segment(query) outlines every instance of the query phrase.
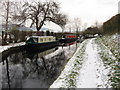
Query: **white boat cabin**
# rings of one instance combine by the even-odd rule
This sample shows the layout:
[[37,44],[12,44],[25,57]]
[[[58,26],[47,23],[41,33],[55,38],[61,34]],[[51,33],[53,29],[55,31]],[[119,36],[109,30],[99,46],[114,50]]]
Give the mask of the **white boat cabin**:
[[28,38],[27,39],[28,43],[30,42],[33,43],[31,42],[36,43],[51,42],[56,41],[56,38],[53,36],[32,36]]

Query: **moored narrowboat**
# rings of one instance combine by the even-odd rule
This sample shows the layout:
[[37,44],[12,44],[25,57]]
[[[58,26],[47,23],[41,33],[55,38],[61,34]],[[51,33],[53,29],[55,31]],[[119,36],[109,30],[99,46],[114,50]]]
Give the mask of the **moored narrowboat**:
[[28,37],[26,40],[26,42],[25,49],[28,51],[42,51],[50,49],[58,46],[59,44],[59,43],[54,36],[30,36],[32,37]]
[[64,36],[64,38],[60,39],[59,38],[60,45],[67,46],[67,45],[71,45],[75,43],[76,40],[77,42],[77,38],[78,39],[76,35],[68,35]]

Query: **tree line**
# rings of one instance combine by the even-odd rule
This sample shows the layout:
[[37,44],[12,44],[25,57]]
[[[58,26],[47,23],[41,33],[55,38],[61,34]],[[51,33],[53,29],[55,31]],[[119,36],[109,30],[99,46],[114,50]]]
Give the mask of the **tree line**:
[[87,35],[85,34],[94,35],[96,34],[101,35],[111,35],[116,33],[120,33],[120,14],[118,14],[114,16],[107,21],[102,24],[104,25],[99,26],[96,22],[96,25],[89,27],[84,31],[80,32],[82,35]]
[[59,2],[58,2],[54,0],[37,1],[33,1],[27,2],[28,1],[16,2],[12,2],[9,0],[2,0],[0,4],[3,8],[1,8],[2,10],[2,24],[6,25],[5,26],[5,30],[2,36],[3,42],[4,43],[6,43],[7,36],[9,31],[9,24],[25,25],[25,23],[29,23],[30,25],[30,27],[35,27],[37,30],[36,36],[38,34],[43,25],[45,25],[47,21],[50,21],[55,23],[61,27],[63,30],[66,24],[68,19],[66,14],[62,13],[60,10],[60,6]]
[[[25,36],[23,35],[29,36],[29,33],[24,31],[18,31],[15,27],[11,28],[14,30],[10,31],[9,26],[11,24],[15,24],[20,26],[25,24],[27,23],[31,24],[28,26],[33,27],[35,27],[37,31],[36,30],[36,35],[40,35],[41,32],[39,32],[41,29],[43,25],[44,25],[49,21],[54,23],[58,25],[62,28],[62,34],[64,30],[67,29],[70,31],[68,32],[72,32],[72,29],[76,34],[78,37],[81,33],[82,35],[91,34],[93,35],[98,34],[113,34],[119,32],[120,24],[120,14],[117,15],[112,17],[111,19],[103,23],[103,25],[99,26],[97,22],[94,24],[96,25],[86,28],[86,25],[82,26],[81,23],[81,19],[79,18],[74,18],[74,20],[68,20],[68,16],[66,14],[62,13],[60,9],[60,3],[54,0],[37,1],[33,1],[27,2],[28,1],[16,2],[12,2],[8,0],[2,0],[0,4],[2,10],[1,15],[2,13],[2,24],[6,25],[5,26],[4,31],[2,34],[2,40],[3,44],[6,44],[7,40],[7,38],[8,34],[10,39],[12,35],[17,38],[17,32],[19,32],[21,33],[21,37],[24,37],[25,40]],[[81,28],[84,28],[85,30],[86,31],[81,31]],[[19,40],[21,41],[23,41],[23,39]],[[18,40],[15,40],[16,43]],[[14,35],[16,32],[16,36]]]
[[[27,37],[31,36],[36,35],[36,31],[21,31],[15,28],[12,29],[12,31],[11,29],[9,33],[8,31],[9,39],[8,37],[6,41],[7,43],[5,44],[9,43],[13,43],[14,42],[15,43],[20,42],[24,42],[27,38]],[[40,36],[45,36],[43,35],[50,36],[56,36],[56,33],[52,32],[51,33],[48,29],[47,31],[39,31],[38,34]],[[4,35],[4,32],[2,32],[2,35]],[[3,43],[2,42],[2,44],[3,44]]]

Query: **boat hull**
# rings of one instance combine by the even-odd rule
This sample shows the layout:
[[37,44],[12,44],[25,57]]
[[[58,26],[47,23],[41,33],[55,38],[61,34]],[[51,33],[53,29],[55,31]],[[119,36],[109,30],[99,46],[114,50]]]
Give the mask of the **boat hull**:
[[78,40],[76,39],[78,38],[63,38],[65,39],[60,39],[59,42],[62,46],[62,44],[68,45],[67,44],[73,43]]
[[53,41],[55,42],[50,42],[40,43],[26,44],[24,47],[24,49],[28,52],[39,52],[43,51],[54,48],[59,46],[59,42],[57,41]]

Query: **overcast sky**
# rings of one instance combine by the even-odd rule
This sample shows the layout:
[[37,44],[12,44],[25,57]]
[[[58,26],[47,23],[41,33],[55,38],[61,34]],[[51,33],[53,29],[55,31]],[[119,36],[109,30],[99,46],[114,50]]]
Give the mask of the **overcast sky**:
[[[86,22],[88,26],[94,25],[94,24],[97,20],[100,23],[104,22],[111,18],[113,16],[117,14],[118,12],[118,3],[120,0],[58,0],[60,3],[60,5],[62,12],[70,16],[69,17],[69,18],[73,18],[72,19],[76,17],[82,18],[81,19],[83,26]],[[52,28],[56,28],[59,26],[55,26],[53,27],[52,25],[48,24],[47,26],[49,26],[50,28],[54,27]],[[13,0],[11,1],[15,1],[17,0]],[[26,0],[29,1],[31,0]],[[58,29],[60,29],[59,27]]]
[[119,0],[59,0],[61,8],[61,9],[64,13],[69,15],[69,17],[73,19],[73,18],[77,17],[81,18],[81,19],[83,26],[86,22],[87,26],[89,26],[94,25],[94,24],[97,20],[100,23],[102,23],[110,19],[110,18],[118,13],[118,4]]
[[118,12],[118,1],[120,0],[59,0],[61,3],[61,9],[69,15],[69,17],[73,18],[76,17],[80,17],[82,20],[82,22],[87,23],[89,25],[94,25],[92,24],[96,21],[100,22],[104,22],[109,19],[113,16],[117,14]]

